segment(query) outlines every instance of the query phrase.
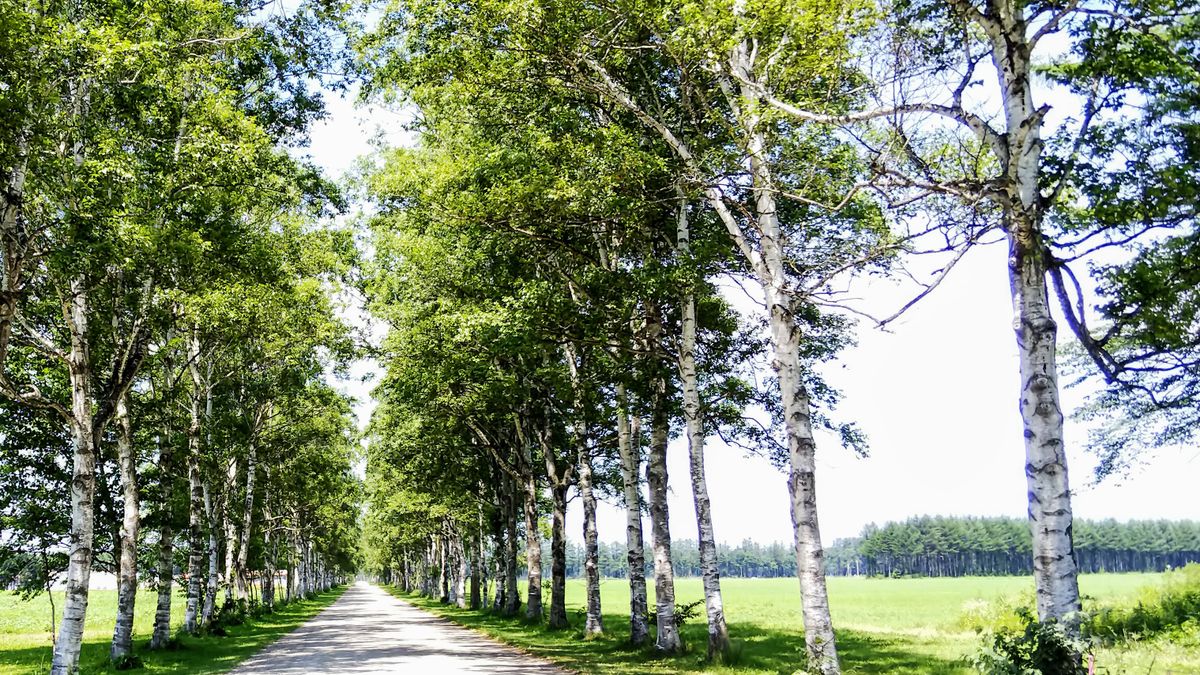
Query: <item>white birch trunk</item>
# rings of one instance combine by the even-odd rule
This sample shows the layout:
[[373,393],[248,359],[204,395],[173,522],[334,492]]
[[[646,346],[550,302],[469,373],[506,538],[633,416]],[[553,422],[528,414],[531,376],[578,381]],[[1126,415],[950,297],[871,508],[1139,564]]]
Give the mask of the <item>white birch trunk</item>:
[[[667,449],[669,435],[665,378],[659,373],[653,376],[651,436],[647,465],[647,479],[653,542],[656,607],[656,649],[665,653],[676,653],[682,649],[682,645],[675,619],[675,604],[668,503]],[[655,309],[647,312],[647,325],[653,323],[656,328],[648,328],[648,333],[654,337],[661,331]]]
[[517,488],[515,482],[510,482],[511,489],[507,495],[506,516],[507,533],[505,540],[505,577],[504,614],[508,616],[515,616],[518,610],[520,600],[517,583],[517,500],[517,496],[514,494]]
[[768,296],[772,314],[771,327],[774,346],[773,366],[778,376],[784,401],[785,429],[790,457],[788,482],[796,555],[809,668],[825,675],[836,675],[840,670],[828,601],[816,501],[815,462],[815,444],[811,422],[811,405],[801,379],[801,366],[799,362],[799,338],[792,314],[778,294],[769,291]]
[[200,607],[202,592],[203,541],[202,522],[203,494],[200,476],[199,459],[199,436],[189,433],[188,477],[189,481],[189,518],[188,539],[189,545],[188,568],[188,578],[184,628],[187,632],[193,634],[197,633],[200,627]]
[[275,543],[273,535],[273,521],[270,506],[270,472],[269,465],[265,468],[266,478],[264,489],[263,512],[263,529],[264,585],[262,595],[262,604],[269,610],[273,610],[275,603],[275,581],[277,572]]
[[161,513],[162,521],[159,532],[157,571],[157,600],[153,631],[150,645],[151,649],[161,649],[166,647],[170,640],[171,628],[171,613],[173,582],[174,550],[173,541],[174,533],[171,524],[170,505],[174,494],[173,461],[173,450],[170,442],[163,444],[159,456]]
[[241,537],[239,542],[234,574],[236,580],[238,599],[246,598],[246,576],[253,521],[254,493],[256,487],[257,457],[255,444],[252,440],[249,445],[246,469],[246,493],[243,506],[243,516],[241,528]]
[[[691,484],[697,521],[699,558],[702,577],[708,629],[707,651],[709,660],[728,651],[730,642],[724,614],[716,547],[704,462],[705,436],[695,355],[697,343],[697,324],[695,295],[689,287],[681,299],[681,335],[679,361],[683,399],[683,414],[687,430]],[[690,257],[690,231],[686,203],[681,190],[677,229],[677,249],[683,259]]]
[[432,567],[432,538],[423,548],[419,566],[420,586],[420,595],[427,597],[432,597],[432,583],[431,579]]
[[232,457],[227,467],[227,479],[222,491],[226,495],[220,500],[219,517],[222,524],[225,536],[224,574],[222,586],[224,591],[224,602],[229,603],[234,597],[236,570],[237,551],[239,539],[236,522],[233,512],[235,497],[235,489],[238,471],[238,458]]
[[128,407],[128,394],[118,399],[115,416],[118,428],[117,443],[123,502],[123,517],[120,535],[120,558],[119,565],[117,613],[109,658],[114,660],[132,652],[132,636],[137,586],[137,545],[140,520],[136,459],[134,450],[130,417]]
[[473,610],[480,609],[486,601],[486,594],[485,589],[486,579],[484,575],[486,571],[483,565],[483,525],[482,508],[480,505],[478,513],[478,530],[472,538],[472,552],[470,562],[470,596],[469,607]]
[[604,633],[601,609],[599,557],[598,548],[598,532],[596,519],[597,503],[592,484],[592,460],[586,442],[581,445],[581,455],[579,461],[579,486],[584,516],[583,523],[584,545],[584,568],[586,580],[586,618],[584,631],[586,636],[595,636]]
[[647,619],[648,606],[645,569],[644,543],[642,530],[640,480],[640,455],[628,417],[628,402],[624,385],[618,384],[616,388],[618,436],[618,448],[620,453],[626,517],[626,534],[628,573],[630,589],[630,642],[634,645],[643,645],[649,634]]
[[569,628],[565,604],[566,562],[566,529],[567,487],[564,481],[556,481],[551,490],[553,509],[552,519],[551,564],[551,598],[548,622],[548,626],[553,629]]
[[493,565],[494,593],[493,600],[491,605],[494,611],[502,611],[504,607],[504,602],[506,579],[502,564],[504,558],[503,551],[504,547],[503,540],[503,535],[497,542],[497,549],[493,558]]
[[995,2],[995,10],[979,19],[991,42],[993,62],[999,76],[1007,131],[1002,138],[1006,145],[1000,154],[1009,191],[1003,203],[1009,247],[1008,273],[1013,309],[1013,324],[1018,349],[1021,383],[1019,405],[1023,428],[1035,586],[1039,620],[1062,622],[1069,632],[1077,634],[1081,606],[1078,587],[1078,566],[1072,540],[1073,518],[1056,359],[1057,327],[1051,312],[1046,278],[1047,258],[1041,227],[1044,210],[1040,200],[1041,141],[1040,132],[1044,111],[1036,108],[1033,100],[1031,50],[1022,9],[1008,2]]
[[464,545],[461,537],[456,537],[455,542],[455,558],[457,566],[456,571],[456,586],[455,590],[456,606],[460,608],[466,608],[468,605],[466,594],[466,582],[468,574],[467,565],[467,558],[465,554]]
[[[522,469],[526,472],[524,480],[524,513],[526,528],[526,553],[528,584],[525,618],[532,621],[541,621],[543,613],[542,592],[542,555],[537,502],[538,490],[536,478],[530,466],[531,461],[527,458]],[[530,451],[526,447],[525,452]]]
[[301,537],[301,564],[300,587],[300,598],[305,599],[314,592],[312,576],[312,568],[311,545],[307,538]]
[[[832,621],[829,609],[817,512],[815,469],[815,441],[812,430],[811,405],[803,380],[803,366],[800,360],[801,337],[794,312],[797,299],[785,267],[783,234],[778,217],[775,186],[767,158],[766,137],[760,126],[760,95],[755,87],[743,84],[741,88],[742,107],[739,116],[745,136],[753,184],[754,207],[760,239],[757,269],[764,289],[773,350],[772,366],[778,377],[789,452],[789,474],[788,483],[807,649],[808,668],[824,675],[839,675],[840,669]],[[730,66],[742,82],[753,82],[755,48],[743,40],[731,51]]]
[[449,577],[450,573],[448,557],[447,542],[445,536],[437,538],[437,549],[439,576],[438,581],[441,603],[450,603],[450,581]]
[[220,584],[220,544],[218,536],[219,528],[219,517],[215,510],[214,499],[209,482],[205,480],[202,483],[202,495],[204,510],[208,524],[208,569],[205,595],[202,613],[202,622],[206,625],[210,623],[216,610],[216,597],[218,593]]
[[202,590],[203,538],[202,524],[203,492],[200,466],[202,419],[202,402],[204,383],[199,370],[200,346],[196,331],[194,330],[188,341],[189,370],[192,382],[189,401],[190,422],[188,430],[188,455],[187,460],[189,487],[189,522],[188,537],[189,545],[187,594],[184,627],[189,634],[196,634],[201,626],[200,610]]
[[292,602],[296,597],[297,571],[296,567],[297,563],[296,552],[297,548],[296,537],[294,531],[288,533],[287,560],[287,566],[285,582],[285,598],[288,603]]
[[564,349],[569,368],[572,387],[574,411],[572,422],[574,441],[577,451],[578,485],[583,508],[584,567],[586,590],[585,637],[603,634],[603,623],[601,609],[598,540],[596,517],[597,505],[593,487],[593,472],[591,450],[588,442],[586,423],[584,419],[585,403],[577,364],[579,356],[573,344],[568,343]]
[[64,314],[68,320],[71,342],[68,363],[71,396],[72,476],[70,491],[71,528],[69,534],[69,556],[63,613],[53,654],[51,675],[70,675],[77,668],[82,641],[88,601],[88,592],[92,560],[94,533],[95,457],[95,437],[92,413],[93,403],[90,385],[90,357],[88,345],[88,295],[82,279],[77,277],[69,284],[69,297],[64,300]]

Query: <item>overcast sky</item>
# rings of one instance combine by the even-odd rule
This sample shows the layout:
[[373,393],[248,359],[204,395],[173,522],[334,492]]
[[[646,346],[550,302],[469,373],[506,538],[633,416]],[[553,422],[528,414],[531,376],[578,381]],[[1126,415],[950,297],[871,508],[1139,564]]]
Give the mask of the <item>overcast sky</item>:
[[[855,421],[870,437],[870,457],[859,458],[828,436],[818,438],[818,508],[824,542],[858,534],[863,525],[927,514],[1024,516],[1027,508],[1023,445],[1017,404],[1019,384],[1003,246],[991,246],[971,252],[943,285],[884,333],[861,325],[857,345],[825,368],[826,377],[845,394],[838,418]],[[1093,458],[1082,449],[1086,429],[1068,420],[1066,436],[1077,518],[1200,518],[1194,483],[1200,471],[1200,449],[1189,448],[1163,450],[1132,475],[1092,486]],[[792,541],[785,477],[766,462],[710,439],[706,461],[715,531],[718,541]],[[330,117],[314,129],[309,154],[334,177],[342,174],[381,137],[393,143],[411,143],[401,113],[379,109],[356,109],[348,99],[330,99]],[[696,538],[685,441],[677,438],[669,448],[671,526],[673,538]],[[853,294],[881,311],[891,308],[904,293],[887,281],[855,285]],[[602,505],[597,520],[603,541],[624,541],[624,513],[617,505]],[[369,400],[370,383],[351,382],[340,385],[359,400],[356,410],[364,424],[372,406]],[[574,500],[567,520],[571,539],[581,540],[581,510]],[[1084,392],[1067,389],[1063,396],[1066,410],[1075,408]],[[362,363],[354,371],[359,376],[378,370],[378,364]]]

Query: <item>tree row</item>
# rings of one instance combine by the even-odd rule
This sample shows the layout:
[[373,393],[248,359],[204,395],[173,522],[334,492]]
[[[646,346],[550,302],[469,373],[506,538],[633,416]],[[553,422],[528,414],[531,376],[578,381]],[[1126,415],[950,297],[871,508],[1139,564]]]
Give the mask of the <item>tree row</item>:
[[358,485],[351,473],[354,433],[348,402],[324,378],[353,354],[352,334],[337,318],[339,280],[354,258],[350,236],[320,225],[339,200],[330,185],[289,151],[323,109],[313,79],[334,56],[313,12],[263,15],[253,3],[215,0],[7,3],[0,10],[0,386],[0,566],[5,582],[29,592],[66,588],[50,671],[65,675],[77,670],[94,571],[114,572],[118,580],[118,607],[110,654],[117,662],[130,659],[137,588],[148,584],[158,591],[151,648],[167,647],[175,631],[170,622],[176,587],[185,587],[185,632],[204,632],[255,602],[268,606],[327,587],[355,566]]
[[[1080,608],[1058,359],[1059,325],[1075,342],[1074,365],[1105,383],[1091,410],[1109,422],[1096,439],[1117,467],[1139,447],[1193,438],[1198,335],[1194,318],[1195,184],[1195,21],[1175,21],[1188,6],[941,0],[911,3],[769,2],[615,4],[405,0],[388,3],[350,32],[368,98],[404,102],[414,114],[415,147],[383,149],[363,170],[372,257],[364,282],[373,313],[388,326],[368,460],[367,554],[373,569],[405,586],[471,603],[489,583],[500,611],[565,626],[566,510],[576,496],[584,514],[585,633],[602,632],[595,502],[609,498],[626,508],[632,642],[646,642],[644,558],[653,559],[655,648],[677,653],[666,452],[672,434],[686,435],[711,656],[729,648],[704,460],[706,440],[715,435],[773,459],[786,470],[808,669],[828,675],[841,672],[825,584],[825,553],[820,539],[815,458],[818,442],[864,449],[861,434],[836,418],[837,393],[819,375],[852,339],[855,320],[886,327],[944,282],[971,248],[997,242],[1007,247],[1005,278],[1017,352],[1015,380],[1029,498],[1029,537],[1040,619],[1073,627]],[[853,301],[867,279],[912,280],[912,295],[881,314]],[[549,607],[542,596],[541,539],[550,537]],[[527,597],[517,597],[520,549],[530,574]],[[941,433],[937,400],[930,400],[923,427]],[[643,507],[650,513],[651,532],[640,530]],[[930,379],[953,363],[930,364]],[[1049,116],[1050,91],[1062,109]]]

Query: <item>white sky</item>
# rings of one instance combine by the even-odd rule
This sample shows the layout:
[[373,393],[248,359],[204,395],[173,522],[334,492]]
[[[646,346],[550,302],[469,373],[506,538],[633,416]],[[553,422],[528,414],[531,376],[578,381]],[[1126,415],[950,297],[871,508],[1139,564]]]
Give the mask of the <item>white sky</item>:
[[[860,326],[858,345],[826,368],[827,379],[844,392],[838,419],[855,420],[870,438],[871,456],[860,460],[829,436],[818,439],[818,506],[824,542],[858,534],[864,524],[927,514],[1024,516],[1026,508],[1023,443],[1017,405],[1017,356],[1012,330],[1003,246],[992,246],[971,252],[944,284],[884,333]],[[1096,461],[1081,448],[1086,430],[1068,420],[1066,434],[1077,518],[1200,518],[1200,503],[1193,488],[1200,469],[1200,450],[1191,448],[1164,450],[1132,476],[1091,486],[1091,471]],[[708,442],[707,467],[715,533],[719,541],[792,541],[785,477],[762,459],[749,457],[714,438]],[[334,177],[350,169],[357,157],[371,151],[371,138],[382,137],[394,143],[411,143],[402,114],[381,109],[357,110],[348,99],[329,100],[330,117],[314,129],[309,154]],[[669,448],[671,530],[674,538],[696,538],[685,441],[677,438]],[[624,513],[617,505],[602,505],[597,518],[603,541],[624,541]],[[899,296],[888,282],[859,283],[853,290],[868,303],[883,308]],[[346,382],[342,388],[361,400],[355,409],[364,425],[370,412],[370,382]],[[573,500],[567,521],[572,540],[582,539],[579,503]],[[1067,390],[1062,397],[1068,411],[1082,399],[1082,392]],[[356,375],[379,371],[376,363],[360,363]]]

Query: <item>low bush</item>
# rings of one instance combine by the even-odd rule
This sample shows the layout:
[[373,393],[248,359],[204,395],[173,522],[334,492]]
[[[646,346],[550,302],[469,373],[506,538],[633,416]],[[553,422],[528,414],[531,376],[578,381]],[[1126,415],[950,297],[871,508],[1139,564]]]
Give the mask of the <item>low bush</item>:
[[1106,644],[1150,638],[1165,634],[1173,640],[1200,641],[1200,564],[1194,563],[1167,573],[1162,584],[1145,589],[1135,603],[1127,606],[1102,608],[1092,613],[1083,625],[1085,634]]
[[1086,675],[1088,669],[1084,666],[1083,655],[1089,651],[1089,645],[1081,640],[1071,638],[1057,622],[1040,622],[1028,608],[1020,608],[1017,613],[1022,625],[1019,629],[1006,628],[987,633],[984,647],[972,660],[972,665],[985,675]]

